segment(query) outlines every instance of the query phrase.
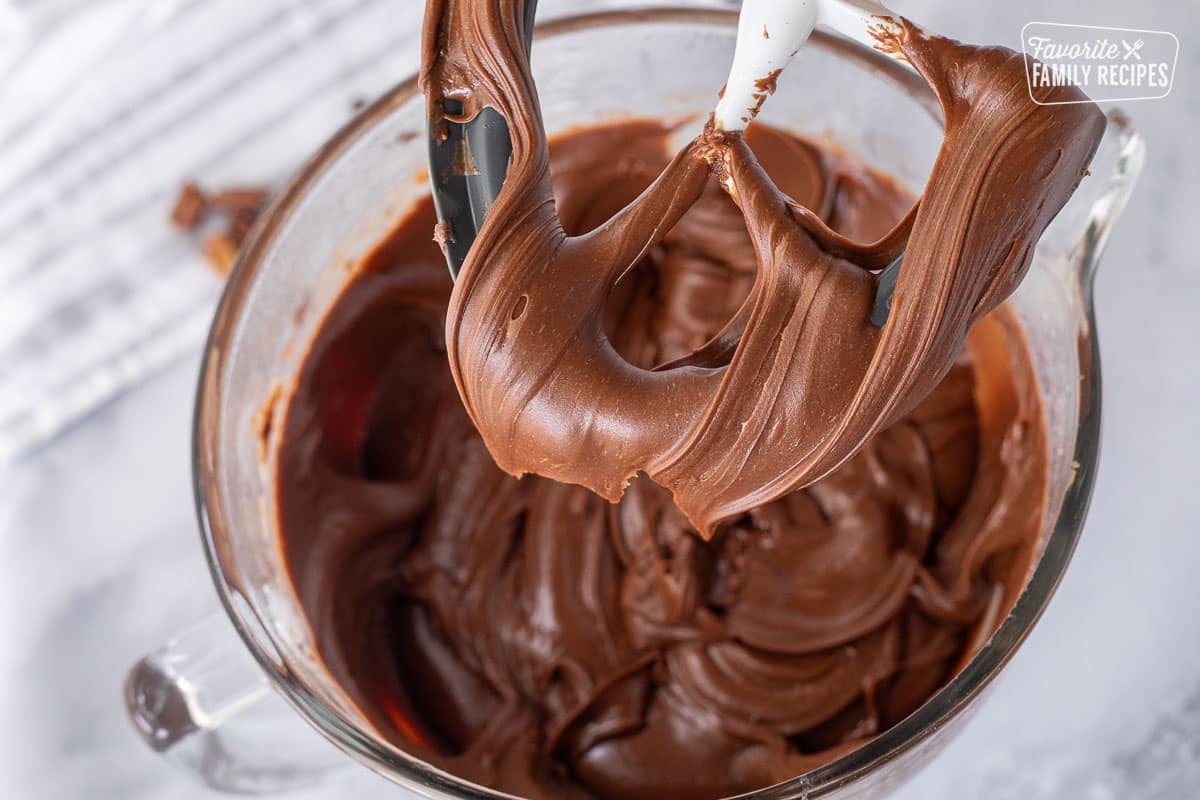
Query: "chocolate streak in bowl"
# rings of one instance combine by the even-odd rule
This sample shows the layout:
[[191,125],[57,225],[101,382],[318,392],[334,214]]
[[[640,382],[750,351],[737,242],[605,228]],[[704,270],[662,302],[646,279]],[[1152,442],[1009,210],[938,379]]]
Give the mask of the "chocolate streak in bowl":
[[[472,781],[529,798],[715,798],[774,784],[826,763],[902,719],[946,683],[992,632],[1023,586],[1040,530],[1047,480],[1045,429],[1033,371],[1014,317],[1003,306],[976,326],[962,355],[933,393],[827,478],[728,521],[705,543],[662,488],[639,477],[615,506],[582,488],[536,477],[515,480],[497,468],[462,406],[446,361],[444,327],[450,284],[441,252],[430,239],[435,214],[426,200],[376,249],[329,312],[289,401],[278,455],[277,508],[289,570],[327,667],[381,734],[405,750]],[[712,181],[672,233],[617,285],[606,306],[604,330],[624,360],[648,369],[689,353],[719,332],[751,290],[756,266],[746,222],[724,191]],[[889,179],[845,155],[760,126],[747,139],[780,188],[851,240],[874,241],[905,215],[914,200]],[[557,209],[569,234],[590,230],[637,196],[670,161],[669,132],[657,123],[631,122],[573,132],[551,143]]]

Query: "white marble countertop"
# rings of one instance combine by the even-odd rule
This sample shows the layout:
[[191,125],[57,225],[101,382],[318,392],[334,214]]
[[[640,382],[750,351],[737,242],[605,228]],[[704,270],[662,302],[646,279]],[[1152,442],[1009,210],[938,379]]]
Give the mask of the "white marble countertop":
[[[1195,453],[1200,443],[1200,359],[1197,354],[1200,272],[1192,243],[1200,215],[1200,162],[1192,150],[1200,120],[1200,17],[1175,0],[1077,2],[1073,0],[1029,0],[988,4],[927,0],[895,0],[893,7],[958,38],[1016,43],[1022,23],[1034,19],[1172,30],[1182,42],[1175,90],[1166,100],[1139,103],[1129,108],[1149,145],[1148,168],[1099,272],[1098,313],[1104,372],[1104,438],[1096,494],[1081,545],[1054,602],[974,720],[944,754],[897,795],[902,800],[951,800],[1149,798],[1177,800],[1200,796],[1200,491],[1196,488]],[[148,751],[123,719],[120,690],[125,671],[137,657],[216,605],[195,528],[189,471],[190,419],[199,348],[193,348],[137,387],[117,397],[38,451],[0,469],[0,752],[0,798],[198,799],[218,797]],[[287,795],[295,800],[332,797],[397,798],[399,791],[362,769],[352,768],[320,788]]]

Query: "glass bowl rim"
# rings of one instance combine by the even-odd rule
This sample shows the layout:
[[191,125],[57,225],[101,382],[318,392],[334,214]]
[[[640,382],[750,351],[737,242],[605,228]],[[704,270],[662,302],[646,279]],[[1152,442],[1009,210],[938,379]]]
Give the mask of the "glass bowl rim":
[[[220,492],[206,476],[219,473],[220,447],[209,447],[221,429],[222,346],[234,331],[258,271],[271,245],[310,190],[361,136],[420,93],[415,75],[389,90],[319,148],[281,191],[243,247],[221,297],[204,350],[193,417],[192,475],[196,509],[205,555],[220,601],[242,641],[284,699],[325,736],[350,756],[402,786],[459,800],[513,797],[456,777],[396,748],[378,743],[326,706],[265,651],[258,620],[246,620],[219,561],[218,533],[213,511],[220,507]],[[1085,289],[1086,344],[1092,370],[1081,376],[1079,417],[1074,455],[1078,468],[1031,575],[1008,615],[969,662],[943,687],[908,717],[851,751],[818,768],[781,783],[737,796],[742,800],[782,800],[820,796],[859,779],[919,746],[966,709],[1010,660],[1042,614],[1060,582],[1080,536],[1094,484],[1100,425],[1100,366],[1092,305]],[[555,19],[537,26],[538,37],[556,36],[576,31],[631,24],[682,24],[736,27],[736,10],[646,6],[642,8],[598,11]],[[882,55],[872,54],[818,31],[812,37],[815,44],[866,62],[902,87],[929,89],[917,78]]]

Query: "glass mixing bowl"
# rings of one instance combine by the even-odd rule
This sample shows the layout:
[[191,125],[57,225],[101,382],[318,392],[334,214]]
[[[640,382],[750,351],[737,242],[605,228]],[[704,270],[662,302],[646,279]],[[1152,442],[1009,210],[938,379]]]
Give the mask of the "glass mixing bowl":
[[[149,744],[188,765],[214,786],[237,791],[263,791],[307,782],[349,762],[330,749],[316,750],[293,730],[297,714],[353,758],[419,796],[451,799],[503,797],[432,767],[379,738],[325,671],[281,559],[271,505],[273,468],[259,441],[321,318],[361,258],[428,189],[425,174],[424,106],[414,78],[407,80],[366,110],[314,156],[276,201],[241,254],[214,321],[203,365],[195,417],[195,489],[202,535],[218,594],[239,637],[232,637],[224,616],[195,627],[136,665],[125,688],[132,717]],[[1142,163],[1143,146],[1125,117],[1114,111],[1090,176],[1041,241],[1029,276],[1011,302],[1027,333],[1045,400],[1052,472],[1039,557],[1009,615],[963,670],[912,715],[853,752],[785,783],[744,795],[757,800],[882,796],[931,759],[952,737],[1035,624],[1057,587],[1079,537],[1093,486],[1099,434],[1100,376],[1090,289],[1096,263]],[[540,26],[533,62],[548,131],[627,117],[693,118],[699,126],[723,82],[735,40],[736,12],[712,8],[620,9],[560,19]],[[832,140],[920,192],[940,142],[940,112],[924,82],[886,58],[819,34],[806,46],[766,107],[765,120],[821,140]],[[262,702],[274,691],[287,705]]]

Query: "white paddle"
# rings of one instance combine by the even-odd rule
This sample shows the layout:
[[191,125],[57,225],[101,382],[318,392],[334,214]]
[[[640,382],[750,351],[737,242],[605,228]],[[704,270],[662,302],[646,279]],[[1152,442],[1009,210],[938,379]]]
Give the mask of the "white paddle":
[[871,48],[877,43],[870,29],[895,15],[875,0],[742,0],[735,54],[724,93],[715,110],[717,126],[727,131],[741,131],[754,119],[769,93],[767,86],[785,69],[816,27],[822,27]]

